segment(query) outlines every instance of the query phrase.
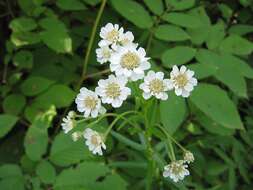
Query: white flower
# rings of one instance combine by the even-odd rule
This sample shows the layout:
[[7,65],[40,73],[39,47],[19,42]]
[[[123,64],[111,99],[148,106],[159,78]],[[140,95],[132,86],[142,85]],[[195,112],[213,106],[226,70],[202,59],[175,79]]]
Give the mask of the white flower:
[[119,39],[119,44],[122,46],[126,46],[130,44],[134,41],[134,36],[132,32],[128,31],[127,32],[122,34]]
[[98,81],[98,86],[95,90],[98,95],[100,96],[103,103],[111,104],[114,108],[120,107],[122,105],[123,101],[127,99],[127,96],[131,94],[131,89],[125,86],[127,84],[127,80],[125,77],[121,76],[116,77],[113,75],[109,75],[108,79],[104,80],[102,79]]
[[123,32],[123,27],[119,28],[119,26],[120,25],[116,24],[109,23],[102,27],[100,32],[100,36],[102,39],[99,43],[99,45],[100,47],[115,44],[122,38]]
[[66,134],[74,128],[75,124],[75,119],[74,121],[75,116],[75,112],[74,111],[70,111],[66,117],[64,118],[63,119],[63,123],[61,123],[62,129],[63,129],[65,134]]
[[110,46],[103,46],[101,47],[96,49],[97,61],[102,64],[108,62],[111,56],[112,52],[112,50],[108,47]]
[[185,162],[182,160],[177,160],[179,161],[174,161],[172,162],[168,165],[164,167],[164,171],[163,174],[164,177],[170,177],[174,182],[178,182],[179,180],[183,180],[185,176],[188,176],[190,174],[187,168],[189,166],[183,163]]
[[82,133],[78,131],[79,132],[73,132],[71,135],[73,141],[76,142],[78,139],[79,141],[79,139],[82,135]]
[[103,114],[107,111],[105,109],[101,104],[101,100],[100,100],[95,92],[91,91],[84,87],[80,89],[80,93],[77,96],[75,100],[76,105],[77,103],[77,108],[79,112],[83,112],[85,118],[89,117],[91,115],[92,118],[94,118],[98,116],[98,114]]
[[188,163],[194,162],[194,155],[189,151],[185,151],[184,153],[184,157],[183,158],[184,162],[190,164]]
[[149,71],[146,76],[145,75],[144,82],[139,86],[143,91],[143,95],[144,99],[148,99],[152,96],[154,96],[158,99],[165,100],[167,100],[168,96],[168,95],[166,92],[172,88],[170,84],[169,79],[164,79],[164,74],[163,72],[159,72],[155,73],[154,71]]
[[99,133],[89,128],[85,129],[85,130],[83,135],[86,140],[86,144],[91,152],[94,154],[102,155],[103,154],[102,149],[103,147],[104,151],[106,149],[106,145],[104,144],[103,139]]
[[137,49],[137,45],[135,44],[131,44],[126,46],[120,47],[118,47],[117,51],[116,51],[111,55],[110,62],[111,62],[110,67],[111,71],[116,73],[115,74],[118,76],[123,75],[133,81],[135,81],[144,77],[144,71],[149,69],[150,68],[150,64],[148,61],[149,58],[146,57],[146,53],[144,49],[140,47],[140,48]]
[[184,66],[181,66],[180,70],[175,64],[170,74],[170,82],[173,86],[175,90],[175,92],[177,96],[187,97],[191,94],[190,93],[197,84],[197,79],[193,77],[195,72],[188,69]]

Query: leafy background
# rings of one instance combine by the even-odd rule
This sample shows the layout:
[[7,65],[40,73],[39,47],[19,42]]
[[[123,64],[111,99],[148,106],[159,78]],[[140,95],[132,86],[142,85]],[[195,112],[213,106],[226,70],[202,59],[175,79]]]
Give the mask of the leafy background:
[[[141,189],[145,189],[147,166],[147,160],[143,154],[143,131],[127,127],[118,132],[114,131],[107,144],[108,148],[104,157],[93,157],[82,141],[74,142],[60,131],[60,120],[70,108],[75,109],[73,101],[80,84],[94,88],[98,79],[106,76],[108,66],[101,66],[96,61],[95,49],[99,38],[99,32],[95,32],[95,38],[88,61],[87,73],[82,76],[83,65],[92,29],[99,10],[104,1],[96,0],[4,0],[0,2],[0,55],[1,91],[0,138],[0,189],[5,190],[41,189],[70,190]],[[182,182],[176,184],[168,179],[163,179],[160,169],[168,162],[164,142],[158,139],[162,136],[154,131],[153,145],[155,152],[154,159],[157,166],[153,171],[153,180],[150,189],[191,189],[230,190],[237,189],[248,190],[252,189],[253,139],[253,109],[252,105],[253,85],[252,55],[253,47],[252,39],[253,27],[253,2],[249,0],[205,0],[107,0],[98,28],[109,22],[117,23],[134,33],[136,43],[145,48],[152,60],[153,70],[162,70],[168,76],[172,65],[186,65],[195,71],[199,84],[189,99],[184,99],[171,94],[169,99],[151,108],[156,111],[155,119],[161,122],[169,133],[188,149],[194,153],[196,161],[190,166],[191,175]],[[136,116],[128,117],[138,125],[143,125]],[[130,100],[123,106],[127,108],[135,107]],[[99,125],[108,126],[107,120]]]

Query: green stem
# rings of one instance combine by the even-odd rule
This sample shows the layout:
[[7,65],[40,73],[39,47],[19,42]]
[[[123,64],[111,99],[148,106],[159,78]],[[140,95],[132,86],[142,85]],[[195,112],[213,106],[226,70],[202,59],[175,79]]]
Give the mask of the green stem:
[[97,30],[98,25],[100,20],[105,7],[106,3],[107,0],[102,0],[102,2],[99,10],[94,24],[92,30],[90,38],[87,49],[84,61],[82,74],[81,79],[78,84],[77,89],[79,89],[85,78],[85,77],[87,70],[88,63],[91,51],[94,41]]
[[169,145],[169,149],[171,153],[170,158],[172,161],[175,161],[176,159],[173,146],[171,142],[171,141],[168,142]]

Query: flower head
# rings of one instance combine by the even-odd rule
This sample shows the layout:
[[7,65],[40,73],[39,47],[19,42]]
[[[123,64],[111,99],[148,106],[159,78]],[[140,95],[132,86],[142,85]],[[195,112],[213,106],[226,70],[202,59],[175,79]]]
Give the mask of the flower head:
[[70,111],[66,117],[64,119],[63,117],[63,122],[61,124],[62,128],[66,134],[74,128],[75,124],[75,119],[74,121],[75,117],[75,113],[74,111]]
[[107,111],[105,109],[101,104],[101,100],[100,100],[95,92],[91,91],[84,87],[80,89],[80,93],[77,96],[75,100],[76,104],[77,104],[77,108],[79,112],[83,112],[84,113],[84,117],[86,118],[90,116],[94,118],[98,116],[98,114],[103,114]]
[[168,165],[164,167],[164,171],[163,174],[164,177],[170,177],[174,182],[178,182],[179,180],[183,180],[185,176],[188,176],[190,174],[187,168],[189,166],[183,163],[185,162],[182,160],[177,160],[179,161],[174,161],[172,162]]
[[134,36],[132,32],[128,31],[124,33],[120,36],[119,40],[119,44],[122,46],[126,46],[131,44],[134,40]]
[[158,99],[165,100],[168,98],[168,94],[166,92],[171,89],[171,87],[169,83],[169,79],[164,79],[164,73],[160,72],[155,73],[154,71],[150,71],[146,74],[148,75],[144,77],[144,82],[139,86],[143,91],[143,95],[144,99],[148,99],[152,96],[154,96]]
[[177,96],[187,97],[191,94],[190,93],[197,84],[197,79],[193,77],[195,72],[188,69],[184,66],[181,66],[180,69],[175,65],[172,70],[170,74],[170,82],[174,89]]
[[108,62],[110,59],[112,52],[112,50],[108,47],[110,46],[103,46],[101,47],[96,49],[97,61],[102,64]]
[[100,96],[103,103],[111,104],[114,108],[120,107],[122,105],[123,101],[127,99],[127,96],[131,94],[131,89],[127,87],[126,88],[127,80],[125,77],[121,76],[115,77],[114,75],[110,75],[108,79],[104,80],[103,79],[98,81],[98,87],[96,87],[95,92]]
[[89,128],[88,128],[84,131],[83,135],[86,140],[86,144],[91,152],[92,151],[93,154],[103,155],[102,148],[105,150],[106,149],[106,145],[104,144],[102,136],[97,132]]
[[75,132],[74,131],[71,135],[73,141],[76,142],[78,139],[79,141],[79,139],[82,135],[83,134],[79,131]]
[[126,46],[120,47],[111,55],[110,62],[110,68],[112,72],[115,72],[116,76],[120,76],[122,75],[128,78],[133,81],[135,81],[144,77],[144,71],[150,68],[150,64],[148,61],[149,58],[146,57],[146,53],[144,49],[140,47],[140,48],[137,49],[137,45],[136,44],[132,44]]
[[194,155],[189,151],[185,151],[184,153],[184,157],[183,158],[184,162],[190,164],[188,163],[194,162]]
[[122,37],[123,33],[123,29],[122,27],[120,28],[118,24],[114,24],[114,25],[111,23],[109,23],[102,27],[100,33],[100,37],[103,39],[99,42],[99,46],[106,46],[116,44]]

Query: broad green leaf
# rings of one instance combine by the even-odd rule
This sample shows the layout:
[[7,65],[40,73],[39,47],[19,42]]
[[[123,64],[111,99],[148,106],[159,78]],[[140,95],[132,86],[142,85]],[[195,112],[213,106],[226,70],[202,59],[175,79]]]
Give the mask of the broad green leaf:
[[14,115],[16,115],[20,114],[20,113],[23,109],[26,103],[26,101],[25,97],[21,94],[12,94],[8,96],[4,99],[3,104],[3,108],[5,112],[6,113]]
[[154,0],[156,1],[152,0],[144,0],[144,2],[153,13],[157,15],[161,15],[163,13],[163,9],[164,9],[162,0]]
[[97,5],[101,0],[81,0],[83,1],[87,4],[93,6]]
[[163,125],[167,130],[170,134],[173,134],[183,122],[186,116],[187,111],[186,104],[184,99],[175,95],[174,93],[170,93],[168,100],[160,102],[160,107],[161,121]]
[[195,5],[195,0],[184,0],[186,1],[178,0],[165,0],[165,1],[167,5],[167,6],[171,6],[172,8],[172,10],[183,10],[191,8]]
[[85,5],[79,0],[57,0],[56,5],[63,10],[67,11],[78,10],[82,10],[86,9]]
[[190,95],[190,100],[203,112],[212,119],[225,127],[235,129],[243,129],[243,125],[238,112],[235,105],[234,104],[228,96],[226,92],[217,86],[209,84],[199,84],[193,92],[191,96]]
[[164,66],[171,67],[174,65],[180,65],[184,64],[188,62],[195,57],[196,49],[190,47],[184,46],[177,46],[174,48],[172,48],[165,51],[162,56],[162,62]]
[[13,64],[18,67],[21,68],[29,69],[33,67],[33,55],[30,51],[22,50],[18,52],[14,55],[13,60]]
[[31,31],[37,28],[37,24],[34,19],[27,17],[19,17],[11,21],[10,25],[10,29],[11,28],[13,32],[24,32]]
[[230,20],[233,15],[233,10],[227,5],[223,3],[222,3],[218,5],[218,7],[221,12],[223,17],[228,21]]
[[10,164],[5,164],[0,167],[0,189],[3,190],[25,190],[25,180],[23,176],[22,172],[19,166],[18,165]]
[[155,37],[161,40],[168,41],[184,41],[190,39],[190,37],[184,30],[179,27],[171,25],[159,25],[157,29],[155,31]]
[[66,107],[70,105],[73,100],[75,96],[75,92],[67,86],[63,85],[53,85],[45,92],[38,96],[35,100],[35,102],[45,106],[54,105],[58,108]]
[[232,26],[231,26],[229,30],[230,35],[231,34],[234,34],[242,36],[248,34],[248,33],[252,33],[253,31],[253,26],[251,25],[237,24]]
[[248,55],[252,53],[253,49],[253,43],[237,35],[233,34],[229,36],[222,41],[219,48],[222,51],[228,53],[230,53],[238,55]]
[[211,26],[209,32],[208,38],[206,40],[206,44],[209,50],[210,49],[216,49],[219,45],[225,36],[225,28],[224,23],[220,21],[216,24]]
[[166,20],[166,21],[179,26],[189,28],[198,28],[202,26],[202,23],[199,17],[193,15],[182,13],[168,13],[164,15],[163,15],[162,19]]
[[25,151],[28,157],[33,161],[39,161],[46,152],[49,138],[48,140],[48,128],[49,128],[53,118],[56,115],[55,108],[53,107],[43,114],[37,117],[29,128],[26,134],[24,142]]
[[11,38],[12,43],[16,45],[15,46],[19,47],[22,46],[28,45],[35,44],[39,42],[40,42],[40,37],[38,33],[32,32],[25,32],[27,33],[19,32],[14,32],[16,33],[12,33]]
[[32,76],[27,79],[21,84],[21,90],[24,95],[29,96],[34,96],[40,93],[41,93],[50,87],[50,86],[55,82],[42,77]]
[[53,184],[55,180],[56,176],[56,172],[55,169],[50,162],[44,160],[42,161],[37,165],[36,172],[37,175],[44,184]]
[[41,38],[44,43],[50,48],[54,50],[59,53],[70,53],[72,50],[72,39],[71,39],[65,26],[64,23],[57,19],[53,18],[44,18],[39,23],[45,30],[40,33]]
[[144,9],[142,5],[132,0],[111,0],[111,2],[113,6],[116,10],[118,12],[126,19],[130,21],[134,24],[140,28],[149,28],[153,25],[153,21],[151,17],[148,12]]
[[188,68],[195,72],[195,75],[197,79],[201,79],[206,78],[212,76],[216,73],[216,69],[217,70],[215,66],[208,64],[196,63],[192,63],[194,64],[187,65]]
[[16,116],[5,114],[0,114],[0,138],[4,137],[14,126],[16,123],[18,119]]
[[63,133],[59,133],[61,134],[57,135],[52,145],[50,153],[50,161],[52,161],[55,165],[62,166],[68,166],[72,164],[78,163],[82,160],[86,159],[91,158],[91,154],[82,140],[75,142],[74,143],[70,135],[67,135]]

